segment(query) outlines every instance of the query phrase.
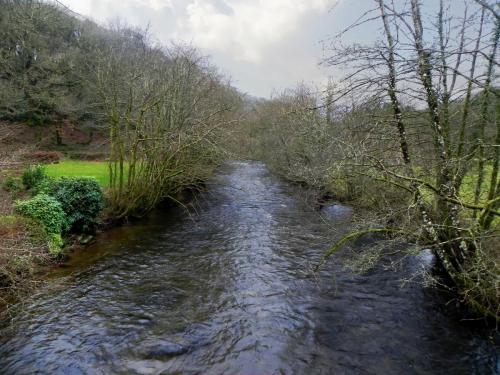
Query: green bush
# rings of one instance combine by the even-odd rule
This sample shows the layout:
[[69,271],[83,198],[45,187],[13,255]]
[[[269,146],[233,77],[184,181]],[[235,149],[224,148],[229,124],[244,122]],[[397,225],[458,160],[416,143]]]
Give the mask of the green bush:
[[39,184],[46,178],[45,169],[42,165],[36,165],[34,166],[29,166],[24,172],[22,176],[22,180],[24,185],[27,190],[31,189],[35,187]]
[[98,216],[104,206],[104,199],[102,191],[99,184],[96,179],[88,177],[81,177],[71,178],[64,177],[55,181],[51,189],[50,194],[61,203],[62,208],[66,215],[68,221],[69,229],[75,232],[87,232],[93,230]]
[[50,254],[54,256],[60,255],[64,242],[60,234],[56,234],[54,233],[49,235],[48,242],[48,249]]
[[45,178],[38,182],[30,191],[31,195],[34,196],[40,194],[45,194],[50,195],[50,193],[52,189],[55,182],[55,181],[52,177],[46,176],[45,177]]
[[24,201],[17,201],[15,204],[15,211],[21,215],[27,217],[37,220],[41,223],[48,234],[60,234],[67,229],[68,226],[66,217],[61,205],[55,198],[45,194],[40,194],[28,200]]

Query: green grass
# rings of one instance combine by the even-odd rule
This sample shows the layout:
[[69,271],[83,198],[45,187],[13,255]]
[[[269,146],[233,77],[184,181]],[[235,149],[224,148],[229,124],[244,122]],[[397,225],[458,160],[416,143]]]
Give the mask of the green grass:
[[94,177],[102,187],[107,187],[109,184],[109,175],[108,164],[107,162],[95,161],[69,160],[65,160],[55,164],[46,165],[46,173],[48,176],[56,178],[61,177],[80,177],[84,176],[89,177]]
[[[476,168],[472,168],[463,179],[462,184],[460,188],[459,196],[462,201],[469,204],[473,204],[474,202],[475,191],[478,178],[477,170]],[[492,171],[492,165],[486,165],[484,172],[484,181],[482,186],[481,193],[479,199],[479,204],[483,204],[487,201],[487,197]],[[423,189],[423,195],[425,200],[430,203],[436,198],[436,194],[428,189]],[[420,178],[429,182],[435,186],[435,181],[432,177],[424,176],[419,176]]]
[[[475,168],[465,176],[460,190],[461,196],[466,202],[470,203],[474,202],[475,191],[478,178],[477,169]],[[491,178],[492,171],[493,169],[491,165],[486,165],[484,173],[484,180],[481,193],[479,202],[482,204],[486,202],[487,198],[488,190]]]

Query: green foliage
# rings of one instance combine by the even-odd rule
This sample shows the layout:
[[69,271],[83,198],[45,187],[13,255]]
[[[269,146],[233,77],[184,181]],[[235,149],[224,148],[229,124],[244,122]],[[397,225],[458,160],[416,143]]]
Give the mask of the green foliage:
[[22,201],[17,201],[15,204],[15,211],[23,216],[37,220],[41,223],[48,234],[60,234],[67,229],[68,223],[65,214],[61,205],[55,198],[45,194],[40,194],[28,200]]
[[34,196],[40,194],[49,194],[55,182],[53,178],[46,176],[30,190],[32,196]]
[[104,199],[102,191],[99,184],[94,178],[87,177],[68,178],[64,177],[54,182],[49,194],[60,202],[62,208],[65,213],[68,222],[69,230],[76,232],[86,232],[92,230],[96,224],[96,219],[104,206]]
[[14,194],[21,190],[22,186],[20,179],[12,176],[7,176],[3,182],[2,186],[4,190],[10,192]]
[[31,189],[35,187],[43,181],[46,177],[45,170],[43,166],[39,165],[29,166],[24,172],[22,176],[22,180],[24,185],[27,190]]
[[64,242],[60,234],[56,234],[54,233],[49,235],[48,242],[48,249],[50,254],[54,256],[56,256],[60,254],[63,246],[64,246]]

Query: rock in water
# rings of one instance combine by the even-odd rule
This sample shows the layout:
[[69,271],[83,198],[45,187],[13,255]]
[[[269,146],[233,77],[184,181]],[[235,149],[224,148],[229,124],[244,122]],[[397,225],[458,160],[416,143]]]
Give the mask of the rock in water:
[[94,236],[90,235],[81,235],[77,237],[78,242],[82,245],[86,245],[88,244],[94,240]]
[[165,340],[159,340],[157,341],[149,342],[145,344],[141,347],[139,351],[141,355],[148,359],[154,359],[170,357],[177,356],[188,352],[189,348],[188,346],[181,343]]

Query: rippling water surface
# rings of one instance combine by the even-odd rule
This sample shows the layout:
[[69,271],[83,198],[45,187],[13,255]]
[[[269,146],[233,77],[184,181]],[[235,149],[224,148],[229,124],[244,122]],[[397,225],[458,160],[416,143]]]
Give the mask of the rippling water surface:
[[392,272],[380,267],[362,275],[349,274],[331,262],[314,278],[309,271],[335,236],[332,226],[340,231],[348,229],[349,208],[341,206],[330,207],[328,221],[299,199],[290,186],[271,175],[263,164],[234,162],[224,166],[209,185],[209,191],[200,201],[196,213],[172,212],[155,215],[141,223],[118,228],[102,235],[100,241],[74,257],[66,267],[55,271],[51,278],[52,287],[41,291],[16,319],[13,328],[0,331],[0,374],[395,374],[488,374],[499,372],[497,353],[487,336],[441,311],[442,299],[433,292],[416,285],[401,288],[401,278],[409,271]]

